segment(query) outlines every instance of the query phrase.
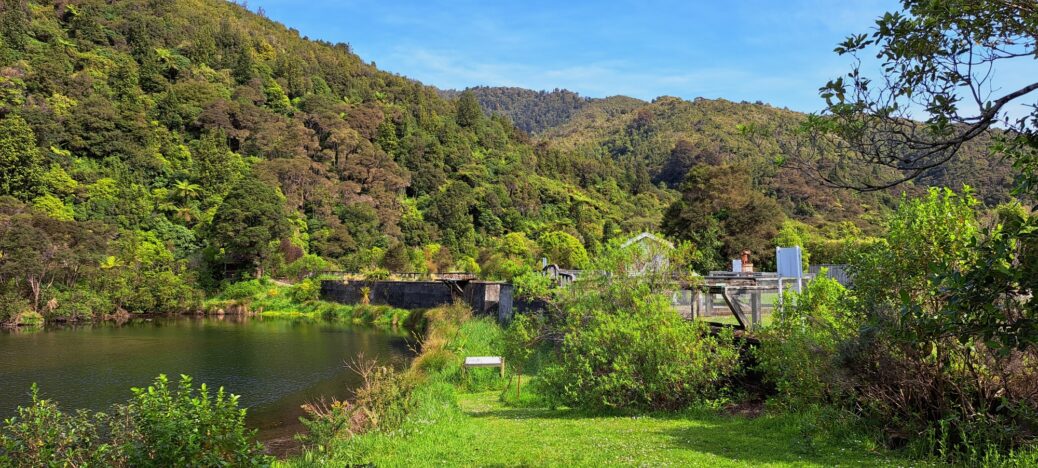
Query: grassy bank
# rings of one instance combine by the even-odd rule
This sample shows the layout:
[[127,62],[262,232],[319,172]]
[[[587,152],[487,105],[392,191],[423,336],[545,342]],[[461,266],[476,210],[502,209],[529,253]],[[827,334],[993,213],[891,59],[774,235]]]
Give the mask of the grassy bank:
[[264,317],[298,319],[326,319],[346,321],[353,323],[386,327],[395,327],[404,325],[412,311],[380,305],[348,305],[318,300],[319,286],[317,282],[306,281],[293,285],[280,284],[264,279],[241,282],[229,285],[219,295],[205,301],[205,309],[208,314],[233,313],[253,314]]
[[515,399],[515,377],[498,378],[496,369],[472,369],[462,373],[460,364],[465,356],[502,354],[503,332],[492,320],[468,320],[462,307],[431,310],[421,317],[427,325],[423,349],[402,380],[416,382],[405,404],[408,414],[398,426],[349,436],[346,430],[324,446],[283,463],[293,466],[372,464],[376,466],[482,465],[572,465],[811,466],[852,465],[856,466],[903,465],[910,463],[886,452],[831,414],[770,414],[745,417],[719,403],[711,407],[677,413],[636,413],[594,414],[564,408],[552,409],[541,404],[533,385],[524,384],[521,399]]

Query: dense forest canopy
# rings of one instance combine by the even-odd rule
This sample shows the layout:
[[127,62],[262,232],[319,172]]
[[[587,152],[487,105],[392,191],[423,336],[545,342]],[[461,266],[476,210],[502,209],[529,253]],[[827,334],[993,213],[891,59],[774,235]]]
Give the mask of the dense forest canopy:
[[[767,251],[782,233],[812,237],[819,246],[849,235],[878,232],[880,214],[893,206],[897,191],[863,195],[826,189],[782,164],[782,129],[804,116],[765,105],[663,97],[649,103],[626,97],[587,99],[569,91],[537,92],[513,88],[477,88],[460,92],[442,92],[405,77],[382,71],[354,54],[348,44],[315,41],[236,4],[212,0],[53,1],[3,0],[0,15],[0,246],[0,320],[27,308],[67,319],[113,311],[186,310],[226,279],[307,269],[430,271],[468,270],[506,279],[571,239],[592,255],[610,240],[635,232],[660,230],[703,247],[692,267],[715,268],[734,252],[750,246]],[[919,185],[975,185],[982,200],[994,204],[1007,198],[1009,167],[979,150],[920,179]],[[729,215],[751,205],[768,221]],[[747,224],[760,229],[735,233]],[[39,235],[14,235],[33,228]]]
[[[591,98],[581,97],[578,93],[558,88],[551,91],[536,91],[515,87],[488,87],[482,86],[466,89],[476,97],[485,112],[492,114],[500,114],[510,118],[516,127],[532,135],[563,124],[591,102]],[[459,96],[461,92],[451,90],[442,92],[445,96],[452,97]]]

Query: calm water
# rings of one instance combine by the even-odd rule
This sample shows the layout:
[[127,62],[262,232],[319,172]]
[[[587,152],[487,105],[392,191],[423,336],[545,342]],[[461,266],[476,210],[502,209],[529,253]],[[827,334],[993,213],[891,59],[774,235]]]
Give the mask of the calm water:
[[206,383],[214,390],[220,386],[241,396],[240,403],[249,408],[249,423],[260,430],[259,437],[277,454],[293,448],[292,435],[303,430],[297,419],[302,414],[299,405],[323,396],[347,397],[357,383],[357,377],[344,368],[344,362],[361,354],[380,361],[402,364],[410,354],[407,341],[401,336],[381,331],[328,322],[249,318],[179,318],[138,319],[122,325],[105,324],[47,329],[35,332],[0,332],[0,417],[11,417],[17,406],[29,402],[28,391],[33,381],[38,384],[43,395],[59,402],[64,409],[81,408],[100,410],[113,403],[126,401],[131,396],[130,387],[147,385],[160,373],[167,374],[172,380],[181,374],[192,375],[196,384]]

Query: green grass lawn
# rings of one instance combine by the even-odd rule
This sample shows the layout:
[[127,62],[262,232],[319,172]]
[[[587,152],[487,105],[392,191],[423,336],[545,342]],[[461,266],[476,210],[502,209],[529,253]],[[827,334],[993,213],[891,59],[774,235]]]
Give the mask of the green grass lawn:
[[[732,325],[738,325],[738,322],[734,315],[728,314],[726,315],[718,315],[706,317],[701,317],[696,320],[703,320],[701,321],[709,322]],[[762,313],[761,320],[762,325],[766,326],[771,324],[775,315],[770,312],[767,313]],[[750,320],[749,315],[746,320]]]
[[886,466],[911,464],[887,456],[873,449],[865,439],[834,443],[821,440],[804,431],[805,420],[797,415],[765,416],[754,418],[724,415],[711,411],[659,416],[588,416],[572,411],[541,408],[510,408],[501,403],[499,391],[459,395],[457,408],[429,412],[440,416],[410,424],[392,434],[370,434],[356,438],[339,447],[340,454],[334,457],[337,462],[370,463],[376,466],[782,466]]

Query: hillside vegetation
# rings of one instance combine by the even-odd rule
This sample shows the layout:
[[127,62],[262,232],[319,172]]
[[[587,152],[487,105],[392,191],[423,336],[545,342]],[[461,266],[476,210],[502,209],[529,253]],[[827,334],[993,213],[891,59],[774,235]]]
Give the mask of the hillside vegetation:
[[[0,170],[2,174],[0,222],[5,256],[0,262],[0,288],[8,299],[0,318],[9,320],[28,309],[73,319],[94,312],[184,310],[198,304],[198,287],[214,287],[225,278],[324,268],[359,270],[382,268],[400,271],[475,270],[482,249],[510,231],[536,239],[544,232],[569,232],[590,249],[618,233],[654,228],[673,193],[653,187],[635,194],[611,161],[595,161],[592,180],[578,181],[572,175],[582,164],[538,149],[504,118],[484,116],[470,95],[445,100],[433,88],[377,69],[354,54],[348,45],[313,41],[239,6],[214,0],[45,2],[9,0],[0,12]],[[90,303],[75,310],[66,310],[72,303]]]
[[[782,163],[785,133],[804,116],[765,105],[663,97],[649,103],[630,98],[586,99],[568,91],[536,92],[514,88],[481,88],[446,94],[421,83],[379,70],[353,53],[349,45],[314,41],[233,3],[210,0],[53,1],[4,0],[0,16],[0,178],[0,323],[36,319],[27,311],[53,319],[76,319],[116,312],[197,310],[205,294],[228,280],[262,275],[299,276],[322,270],[427,272],[464,270],[506,280],[531,269],[542,254],[567,267],[577,267],[611,240],[649,229],[690,241],[688,266],[701,270],[717,268],[742,248],[761,253],[764,267],[774,243],[809,237],[817,245],[879,232],[879,216],[893,206],[897,193],[858,194],[827,189]],[[973,149],[919,183],[959,187],[966,182],[989,204],[1005,200],[1009,166]],[[839,260],[835,250],[815,260]]]
[[[485,113],[502,115],[510,118],[517,128],[531,134],[537,134],[564,125],[586,109],[629,111],[648,104],[644,101],[626,96],[614,96],[606,98],[588,98],[571,91],[557,88],[551,91],[537,91],[516,87],[500,87],[478,86],[464,90],[475,95]],[[442,93],[449,97],[458,97],[462,92],[449,90]],[[616,113],[607,113],[611,117]]]
[[[628,183],[635,192],[653,187],[677,191],[681,198],[664,213],[661,230],[671,236],[692,241],[701,252],[696,267],[703,269],[719,268],[745,248],[762,257],[759,265],[770,267],[769,253],[778,240],[814,245],[818,262],[846,262],[845,255],[829,247],[840,240],[857,239],[882,233],[882,217],[891,211],[903,194],[919,197],[929,187],[972,188],[972,193],[990,207],[1010,200],[1015,173],[1010,162],[990,152],[990,135],[968,142],[953,161],[926,171],[916,181],[883,191],[867,193],[831,188],[789,162],[804,145],[799,130],[807,115],[763,104],[698,98],[691,101],[664,96],[649,103],[629,98],[586,99],[575,113],[557,97],[570,95],[558,90],[548,93],[481,87],[472,89],[487,111],[511,116],[517,121],[571,115],[557,125],[541,130],[536,136],[537,145],[560,159],[586,165],[590,161],[608,161],[622,171],[612,176]],[[594,171],[577,170],[578,177],[593,177]],[[848,170],[873,171],[877,168],[862,166]],[[820,156],[838,161],[835,151]]]

